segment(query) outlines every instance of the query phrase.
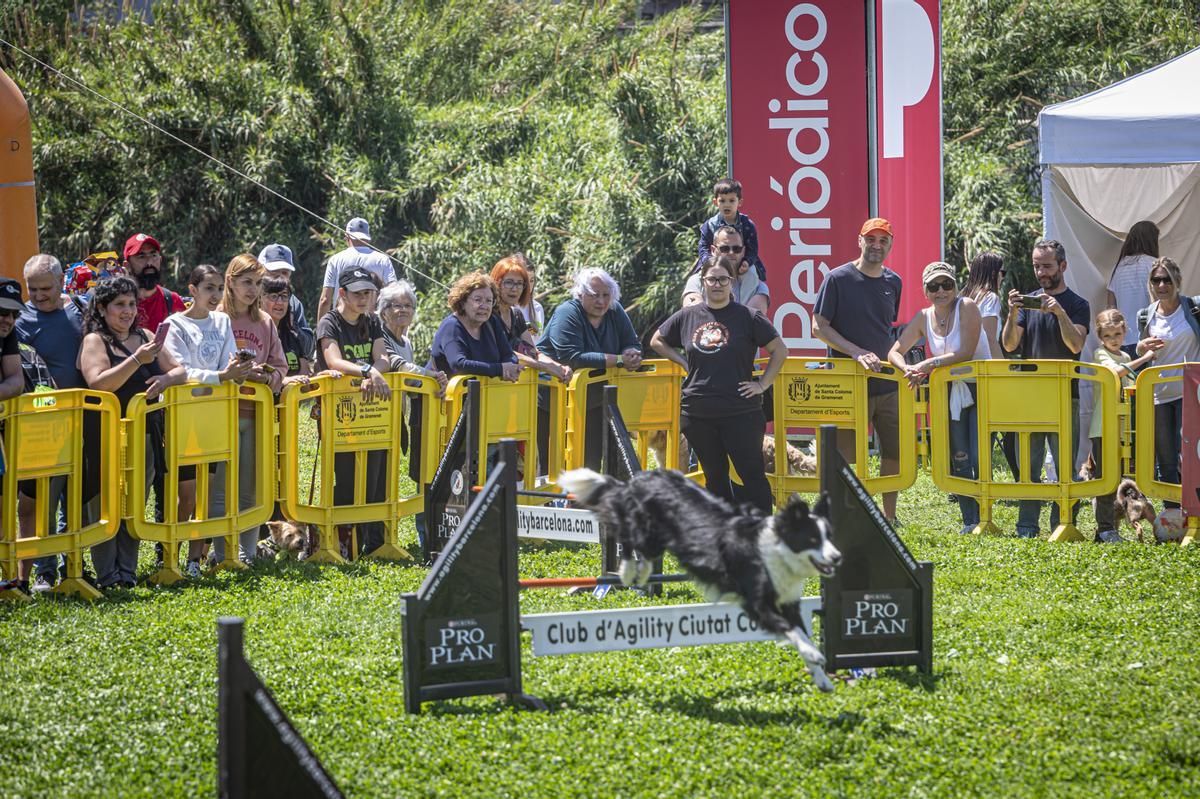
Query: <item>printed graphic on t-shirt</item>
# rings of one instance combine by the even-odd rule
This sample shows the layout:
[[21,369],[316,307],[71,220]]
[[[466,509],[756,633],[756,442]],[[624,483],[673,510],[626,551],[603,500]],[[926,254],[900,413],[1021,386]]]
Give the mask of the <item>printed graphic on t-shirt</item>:
[[371,359],[373,340],[360,343],[342,343],[343,357],[349,360],[355,361],[361,365],[371,363]]
[[693,334],[693,345],[696,350],[705,354],[712,354],[720,351],[729,343],[729,332],[726,326],[716,321],[709,321],[696,328]]

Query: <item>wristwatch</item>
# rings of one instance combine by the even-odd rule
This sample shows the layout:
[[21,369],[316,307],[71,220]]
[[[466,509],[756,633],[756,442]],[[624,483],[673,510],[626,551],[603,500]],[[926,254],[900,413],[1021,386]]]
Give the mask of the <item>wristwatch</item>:
[[361,367],[361,374],[364,379],[369,377],[372,367],[370,364],[366,364]]

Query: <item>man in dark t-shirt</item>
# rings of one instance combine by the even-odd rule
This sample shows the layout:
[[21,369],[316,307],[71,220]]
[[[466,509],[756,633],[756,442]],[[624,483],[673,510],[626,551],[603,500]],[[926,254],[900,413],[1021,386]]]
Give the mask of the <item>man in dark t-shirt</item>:
[[[1040,299],[1040,308],[1024,308],[1022,295],[1016,290],[1010,290],[1008,298],[1009,311],[1000,341],[1006,351],[1019,353],[1023,359],[1078,360],[1088,332],[1090,320],[1090,304],[1067,287],[1063,279],[1068,264],[1063,244],[1053,240],[1041,240],[1034,245],[1032,259],[1034,274],[1041,288],[1032,296]],[[1057,434],[1031,433],[1030,438],[1031,482],[1041,482],[1045,448],[1049,448],[1058,475],[1074,473],[1074,463],[1059,464],[1059,443]],[[1025,538],[1036,537],[1038,532],[1041,501],[1021,500],[1016,535]],[[1069,452],[1074,453],[1079,441],[1079,412],[1078,381],[1072,381],[1071,435]],[[1059,503],[1051,503],[1050,524],[1052,531],[1059,526]]]
[[[814,308],[813,333],[829,347],[830,358],[852,358],[870,371],[879,371],[887,362],[887,355],[892,345],[891,331],[896,320],[900,304],[902,279],[883,264],[893,244],[893,228],[887,220],[875,218],[864,223],[859,236],[860,258],[830,271],[821,287]],[[881,458],[881,474],[897,474],[899,470],[899,414],[896,384],[890,381],[868,380],[868,417],[875,430]],[[837,446],[849,464],[855,462],[855,435],[853,431],[839,431]],[[889,521],[895,522],[897,493],[891,492],[883,495],[884,512]]]

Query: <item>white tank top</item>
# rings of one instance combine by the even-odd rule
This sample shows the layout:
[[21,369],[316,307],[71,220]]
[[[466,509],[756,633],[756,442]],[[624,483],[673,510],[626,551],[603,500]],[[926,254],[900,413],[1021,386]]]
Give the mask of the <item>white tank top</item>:
[[[925,335],[927,347],[927,355],[931,357],[944,355],[958,351],[961,345],[959,314],[962,298],[956,299],[951,315],[949,329],[943,337],[936,332],[935,316],[933,307],[926,308],[922,312],[925,316]],[[967,360],[985,360],[990,358],[990,349],[983,331],[981,327],[973,357]]]

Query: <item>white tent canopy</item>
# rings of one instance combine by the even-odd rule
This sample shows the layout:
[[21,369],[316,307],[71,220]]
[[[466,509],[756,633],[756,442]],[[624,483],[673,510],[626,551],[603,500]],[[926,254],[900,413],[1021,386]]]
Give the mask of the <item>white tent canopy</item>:
[[[1125,237],[1134,223],[1149,219],[1160,228],[1160,255],[1173,258],[1181,267],[1185,292],[1200,295],[1200,47],[1147,71],[1081,97],[1042,109],[1039,116],[1044,222],[1047,237],[1062,241],[1068,256],[1067,285],[1090,302],[1092,317],[1106,306],[1108,284]],[[1085,346],[1084,360],[1089,360],[1098,342],[1093,328]],[[1090,411],[1089,391],[1081,399],[1084,431]],[[1090,442],[1082,440],[1080,453],[1090,451]]]
[[1094,313],[1105,306],[1105,289],[1127,231],[1138,220],[1149,219],[1160,228],[1160,254],[1174,258],[1182,267],[1185,291],[1200,294],[1200,88],[1200,47],[1152,69],[1082,97],[1044,108],[1039,116],[1044,222],[1047,236],[1062,241],[1068,252],[1067,284],[1091,302]]

